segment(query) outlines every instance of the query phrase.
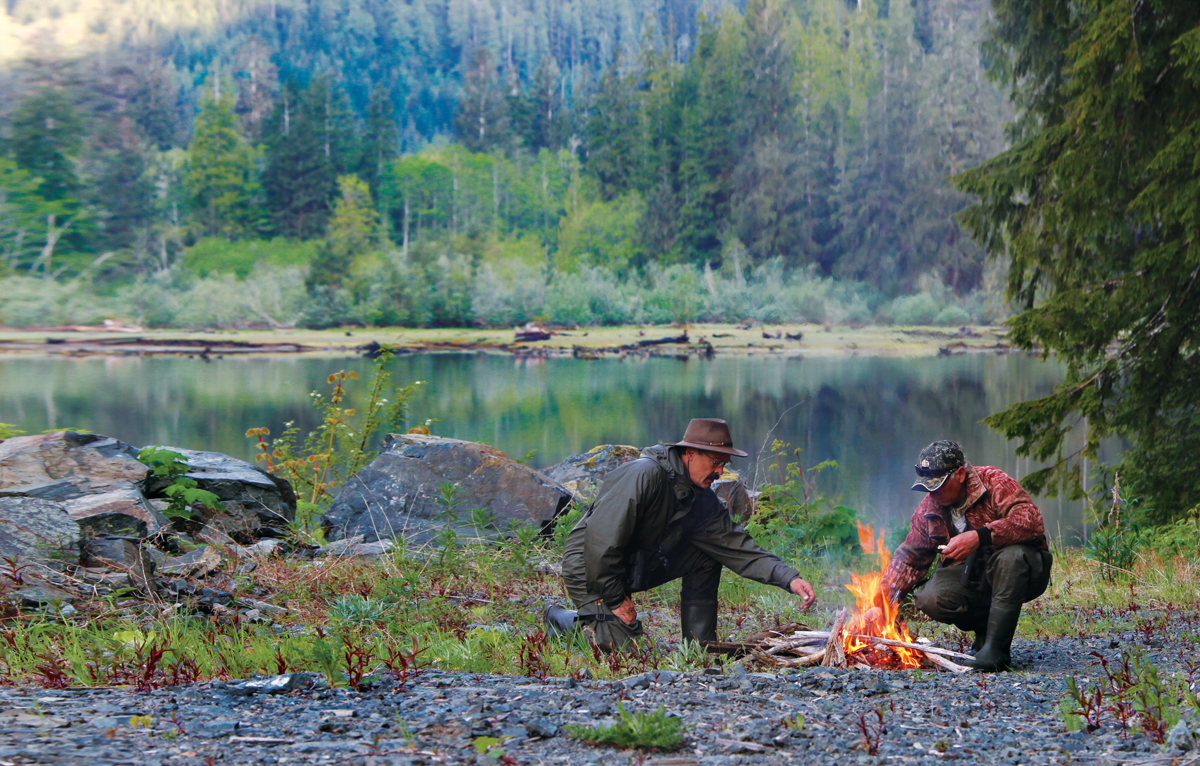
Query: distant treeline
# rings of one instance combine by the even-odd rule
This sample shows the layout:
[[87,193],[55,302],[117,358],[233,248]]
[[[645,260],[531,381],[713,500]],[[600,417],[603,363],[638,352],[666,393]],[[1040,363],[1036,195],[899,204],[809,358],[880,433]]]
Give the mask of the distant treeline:
[[[458,41],[438,55],[418,45],[404,64],[409,85],[432,83],[411,73],[421,60],[455,73],[453,108],[437,119],[381,73],[397,54],[383,51],[378,23],[370,44],[322,58],[318,31],[342,40],[371,14],[318,13],[327,6],[222,3],[224,20],[177,29],[167,42],[130,22],[122,3],[115,4],[104,36],[128,49],[75,59],[43,53],[7,73],[23,97],[4,106],[0,163],[0,266],[9,275],[75,280],[110,298],[125,286],[181,270],[253,279],[246,253],[273,252],[261,265],[301,268],[309,302],[342,306],[331,314],[365,321],[363,290],[387,281],[380,275],[454,261],[476,275],[509,262],[536,270],[543,289],[558,277],[590,270],[644,292],[673,264],[742,283],[775,268],[804,280],[835,278],[874,298],[856,317],[869,319],[905,293],[986,294],[962,305],[982,306],[995,289],[978,248],[953,220],[968,198],[952,190],[948,178],[1002,149],[1003,96],[984,80],[977,43],[988,0],[929,0],[877,2],[751,0],[743,13],[729,7],[697,15],[682,4],[661,8],[639,25],[636,47],[620,3],[611,29],[567,33],[538,38],[539,14],[529,10],[519,45],[476,17],[465,23],[450,2],[444,16],[466,27],[434,26],[429,40]],[[376,321],[450,321],[372,309]],[[36,26],[38,11],[10,2],[10,18]],[[255,37],[232,34],[252,18],[271,19]],[[182,73],[202,71],[205,84],[186,89]],[[364,68],[343,66],[353,50],[364,56]],[[175,50],[173,60],[154,59],[153,51]]]

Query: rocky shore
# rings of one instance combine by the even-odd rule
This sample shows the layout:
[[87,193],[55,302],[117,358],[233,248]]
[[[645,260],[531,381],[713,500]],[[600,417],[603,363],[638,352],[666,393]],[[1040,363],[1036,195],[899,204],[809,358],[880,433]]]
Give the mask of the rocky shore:
[[[648,763],[666,766],[789,763],[936,763],[948,760],[971,764],[1181,763],[1195,754],[1188,722],[1174,728],[1163,746],[1142,735],[1106,730],[1067,733],[1059,708],[1066,677],[1096,673],[1089,651],[1115,655],[1121,641],[1137,642],[1134,635],[1086,639],[1016,643],[1017,672],[966,676],[934,672],[807,669],[780,674],[756,672],[740,664],[685,673],[649,672],[614,681],[519,677],[428,671],[404,683],[382,676],[362,692],[330,688],[316,676],[296,673],[267,682],[218,681],[137,693],[122,689],[0,689],[0,763],[81,764],[341,763],[354,764],[500,764]],[[611,725],[618,715],[618,702],[631,712],[663,709],[683,721],[685,744],[674,753],[642,753],[589,744],[567,735],[568,724]],[[503,757],[482,756],[475,744],[482,736],[502,740]]]

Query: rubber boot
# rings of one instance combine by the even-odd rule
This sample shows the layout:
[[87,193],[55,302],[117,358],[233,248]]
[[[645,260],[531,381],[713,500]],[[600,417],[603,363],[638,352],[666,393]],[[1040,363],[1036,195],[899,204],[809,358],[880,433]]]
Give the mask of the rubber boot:
[[706,602],[683,602],[681,605],[680,622],[682,638],[686,640],[703,641],[715,641],[718,612],[718,603],[714,601]]
[[986,671],[1008,670],[1011,666],[1011,646],[1022,608],[1004,608],[993,605],[989,615],[985,641],[972,660],[963,662],[964,665]]
[[551,605],[546,608],[543,616],[543,620],[546,627],[547,636],[553,638],[561,638],[569,636],[577,627],[577,612],[568,610],[559,605]]
[[985,643],[987,634],[986,626],[975,631],[975,637],[973,642],[970,647],[965,653],[974,657],[983,647]]

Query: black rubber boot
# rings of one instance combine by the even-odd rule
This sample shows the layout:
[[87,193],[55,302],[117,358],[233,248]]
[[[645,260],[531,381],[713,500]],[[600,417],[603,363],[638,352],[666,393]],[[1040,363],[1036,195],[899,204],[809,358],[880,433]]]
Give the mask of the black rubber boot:
[[680,621],[682,638],[686,640],[703,641],[715,641],[718,612],[718,603],[714,601],[684,602],[681,605]]
[[1011,669],[1011,646],[1022,608],[1004,608],[993,605],[989,615],[985,641],[972,660],[962,662],[967,666],[986,671],[995,671]]
[[974,657],[983,647],[985,643],[987,634],[986,626],[975,631],[975,637],[973,642],[969,649],[965,653]]
[[551,605],[546,608],[543,616],[543,620],[546,627],[547,636],[553,638],[561,638],[569,636],[577,627],[577,612],[568,610],[559,605]]

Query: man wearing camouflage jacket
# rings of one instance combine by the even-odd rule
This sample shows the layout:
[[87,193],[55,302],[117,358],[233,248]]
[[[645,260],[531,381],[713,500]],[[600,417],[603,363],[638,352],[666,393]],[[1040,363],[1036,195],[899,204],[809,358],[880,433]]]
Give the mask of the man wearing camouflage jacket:
[[763,549],[735,522],[710,488],[733,456],[746,457],[746,453],[734,448],[727,423],[717,419],[693,419],[680,442],[646,448],[638,459],[624,464],[607,476],[594,502],[567,538],[563,560],[563,579],[577,612],[553,605],[546,610],[545,621],[550,634],[563,635],[581,627],[587,639],[606,652],[616,650],[644,634],[631,595],[682,578],[680,626],[683,639],[715,640],[718,611],[717,595],[723,566],[741,576],[776,586],[802,597],[806,608],[816,600],[812,587],[791,567]]
[[[975,467],[966,462],[958,443],[938,440],[921,451],[916,467],[918,478],[912,489],[928,493],[912,516],[909,533],[892,558],[883,578],[882,591],[895,602],[911,591],[916,607],[934,619],[977,634],[971,650],[975,661],[964,663],[983,670],[1006,670],[1011,664],[1010,648],[1023,604],[1040,596],[1049,585],[1052,560],[1045,538],[1043,516],[1026,491],[1002,470],[992,467]],[[923,579],[940,551],[941,560],[932,578]]]

